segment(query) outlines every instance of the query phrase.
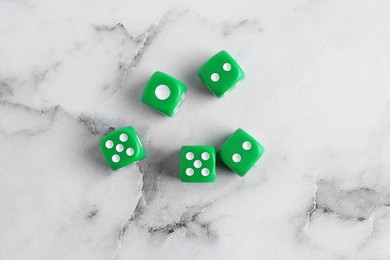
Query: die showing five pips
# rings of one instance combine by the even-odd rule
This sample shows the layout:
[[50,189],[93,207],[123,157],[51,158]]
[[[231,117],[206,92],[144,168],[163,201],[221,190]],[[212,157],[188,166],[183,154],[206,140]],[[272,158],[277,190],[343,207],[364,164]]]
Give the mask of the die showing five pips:
[[115,131],[107,135],[101,139],[100,143],[101,149],[106,160],[108,164],[112,170],[117,170],[144,158],[146,157],[146,153],[143,147],[143,145],[134,128],[129,126]]
[[[214,182],[216,175],[215,165],[217,157],[232,170],[242,177],[255,165],[264,152],[264,149],[260,143],[242,129],[238,129],[227,140],[216,154],[216,148],[212,146],[183,146],[180,153],[180,177],[183,182]],[[241,81],[245,78],[245,73],[235,60],[225,51],[221,51],[213,56],[200,67],[198,74],[204,85],[217,97],[220,98],[230,91]],[[173,77],[167,74],[158,71],[153,74],[146,85],[141,98],[143,102],[155,110],[160,112],[172,118],[183,100],[187,90],[186,85]],[[112,170],[117,170],[146,157],[146,153],[144,149],[141,141],[136,133],[134,128],[129,126],[115,131],[103,137],[100,143],[103,154],[107,162]]]
[[212,182],[215,180],[216,174],[215,168],[216,164],[216,152],[215,147],[211,146],[183,146],[180,153],[180,177],[183,182]]

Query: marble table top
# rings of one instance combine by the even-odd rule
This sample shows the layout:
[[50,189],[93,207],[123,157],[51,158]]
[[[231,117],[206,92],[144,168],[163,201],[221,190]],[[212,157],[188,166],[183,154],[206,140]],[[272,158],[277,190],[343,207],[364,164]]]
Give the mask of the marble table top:
[[[390,3],[386,1],[331,1],[327,0],[259,1],[108,1],[0,0],[0,259],[317,259],[390,259]],[[215,145],[217,149],[236,128],[243,128],[263,144],[266,152],[254,169],[243,178],[219,166],[216,183],[200,184],[182,183],[178,177],[178,152],[182,145]],[[131,124],[137,129],[148,153],[148,158],[117,172],[110,171],[98,147],[99,141],[108,132]],[[235,58],[246,72],[247,78],[226,97],[217,100],[201,83],[195,72],[206,59],[224,48]],[[150,75],[157,70],[171,74],[188,85],[188,93],[175,118],[169,118],[154,112],[140,102],[141,92]]]

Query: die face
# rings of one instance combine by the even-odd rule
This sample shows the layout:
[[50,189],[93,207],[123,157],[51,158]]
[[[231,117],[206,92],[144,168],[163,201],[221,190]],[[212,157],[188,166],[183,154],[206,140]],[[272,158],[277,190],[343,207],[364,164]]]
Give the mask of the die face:
[[106,160],[112,170],[117,170],[144,158],[146,157],[146,153],[143,147],[142,143],[139,138],[133,127],[126,127],[115,131],[107,135],[101,139],[100,143],[101,149]]
[[141,98],[144,103],[148,105],[152,108],[158,111],[171,117],[175,114],[182,101],[184,98],[187,88],[183,83],[174,78],[169,75],[162,72],[155,72],[151,77],[148,82],[144,90]]
[[263,146],[247,133],[241,129],[238,129],[231,137],[225,142],[218,153],[219,158],[231,169],[239,175],[243,176],[252,168],[262,155],[264,152]]
[[198,71],[198,75],[206,86],[218,97],[221,97],[229,91],[233,89],[236,84],[245,78],[245,73],[235,60],[225,51],[221,51],[209,59]]
[[185,146],[181,148],[180,157],[180,174],[182,182],[214,182],[216,175],[215,167],[216,163],[216,149],[212,146]]

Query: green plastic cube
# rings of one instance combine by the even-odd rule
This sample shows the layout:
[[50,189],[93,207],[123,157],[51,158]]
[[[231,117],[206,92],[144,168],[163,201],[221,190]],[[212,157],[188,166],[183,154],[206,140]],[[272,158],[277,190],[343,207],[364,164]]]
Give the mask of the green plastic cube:
[[258,142],[251,136],[242,129],[237,129],[228,139],[223,145],[219,151],[218,155],[222,162],[224,162],[228,167],[239,175],[243,176],[252,168],[262,155],[264,153],[264,149],[262,145]]
[[108,164],[112,170],[117,170],[144,158],[146,157],[146,153],[143,147],[142,143],[137,134],[134,128],[129,126],[115,131],[107,135],[101,139],[100,143],[101,149],[106,160]]
[[211,146],[185,146],[181,148],[180,157],[180,174],[182,182],[214,182],[216,177],[215,167],[216,163],[216,152],[215,147]]
[[239,82],[245,78],[245,73],[235,60],[225,51],[221,51],[212,57],[199,69],[198,74],[205,86],[206,86],[219,98],[235,87]]
[[152,108],[158,111],[171,117],[175,114],[183,99],[187,90],[187,88],[184,83],[183,83],[169,75],[162,72],[157,71],[152,75],[147,84],[143,92],[141,100]]

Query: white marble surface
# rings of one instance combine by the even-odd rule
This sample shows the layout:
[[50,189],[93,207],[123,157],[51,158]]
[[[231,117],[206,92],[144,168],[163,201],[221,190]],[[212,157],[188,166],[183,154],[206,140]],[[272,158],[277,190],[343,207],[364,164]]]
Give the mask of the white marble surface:
[[[390,3],[386,1],[340,1],[318,0],[274,1],[105,1],[0,0],[0,259],[373,259],[390,259]],[[224,139],[238,127],[247,130],[265,146],[266,152],[257,167],[243,179],[219,166],[216,183],[190,184],[178,180],[178,151],[182,145],[203,144],[220,146]],[[149,154],[146,160],[115,173],[109,171],[98,148],[99,139],[111,129],[127,125],[136,126]],[[247,79],[225,98],[217,100],[205,89],[196,75],[197,68],[209,57],[221,49],[229,50],[246,71]],[[148,78],[156,70],[162,70],[185,82],[190,90],[177,115],[171,119],[154,112],[140,102],[141,91]]]

